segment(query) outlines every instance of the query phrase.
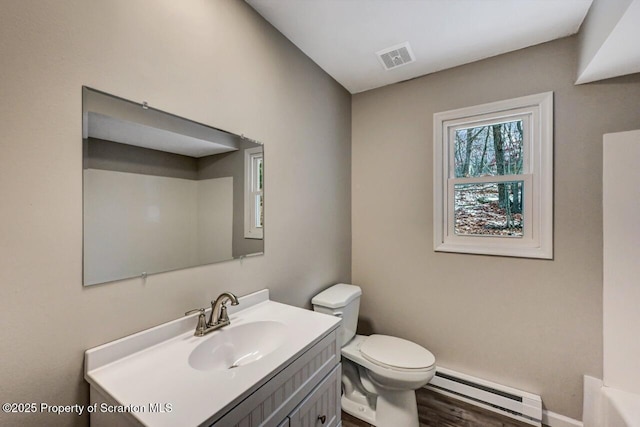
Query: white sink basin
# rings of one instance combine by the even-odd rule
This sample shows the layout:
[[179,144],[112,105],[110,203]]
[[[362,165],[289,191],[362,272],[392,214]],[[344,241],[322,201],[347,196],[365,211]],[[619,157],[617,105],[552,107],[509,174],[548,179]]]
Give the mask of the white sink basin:
[[286,336],[286,328],[283,323],[275,321],[258,321],[234,326],[228,326],[213,332],[207,337],[202,338],[203,342],[196,347],[191,353],[188,360],[191,367],[195,369],[205,371],[224,370],[238,368],[259,360],[271,353],[284,343]]

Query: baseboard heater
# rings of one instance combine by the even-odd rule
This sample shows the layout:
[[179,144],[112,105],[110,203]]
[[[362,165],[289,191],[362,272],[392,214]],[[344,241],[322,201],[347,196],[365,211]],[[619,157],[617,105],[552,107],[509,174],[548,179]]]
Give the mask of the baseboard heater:
[[541,426],[542,414],[542,401],[540,396],[484,380],[443,368],[437,367],[435,375],[426,388],[431,390],[463,401],[535,426]]

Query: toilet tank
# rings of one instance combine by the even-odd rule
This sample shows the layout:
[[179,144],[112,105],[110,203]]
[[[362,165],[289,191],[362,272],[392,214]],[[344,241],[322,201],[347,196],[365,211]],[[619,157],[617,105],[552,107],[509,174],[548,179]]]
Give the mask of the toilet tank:
[[342,283],[331,286],[313,297],[312,302],[315,311],[340,317],[342,317],[342,322],[338,334],[338,341],[342,347],[352,339],[356,332],[358,319],[361,291],[360,287]]

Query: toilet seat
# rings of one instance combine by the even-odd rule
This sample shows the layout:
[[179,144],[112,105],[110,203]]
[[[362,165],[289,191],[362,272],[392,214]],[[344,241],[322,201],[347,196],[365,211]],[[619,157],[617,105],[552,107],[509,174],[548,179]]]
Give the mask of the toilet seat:
[[[421,368],[391,367],[388,363],[386,366],[378,361],[372,361],[370,356],[365,356],[361,349],[371,337],[369,336],[356,335],[346,346],[342,347],[341,352],[343,358],[347,361],[351,362],[364,369],[364,372],[361,372],[359,381],[362,381],[363,376],[371,381],[376,386],[388,391],[413,391],[425,385],[435,375],[435,361],[431,367]],[[413,343],[409,343],[419,348],[418,352],[424,355],[434,357],[427,350]],[[424,363],[418,363],[413,366],[422,365],[427,365],[430,359],[426,358]],[[396,337],[387,337],[393,339],[393,344],[399,344],[404,347],[403,343],[395,341]],[[374,341],[389,342],[386,338],[382,339],[374,338]],[[374,355],[383,359],[382,354],[377,354],[374,349]],[[396,363],[391,359],[385,359],[387,362]],[[393,351],[392,347],[387,349]],[[411,352],[416,349],[412,347]]]
[[413,372],[417,371],[430,370],[435,363],[435,358],[432,353],[423,347],[413,342],[396,337],[391,336],[374,334],[366,338],[360,347],[360,351],[363,357],[370,362],[388,369]]

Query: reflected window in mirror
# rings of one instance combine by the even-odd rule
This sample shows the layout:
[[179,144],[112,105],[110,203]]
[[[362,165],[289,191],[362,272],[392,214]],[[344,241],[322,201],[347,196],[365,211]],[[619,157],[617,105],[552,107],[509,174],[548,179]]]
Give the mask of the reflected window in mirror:
[[245,238],[256,239],[263,239],[264,206],[263,195],[263,152],[262,147],[257,147],[245,150]]

